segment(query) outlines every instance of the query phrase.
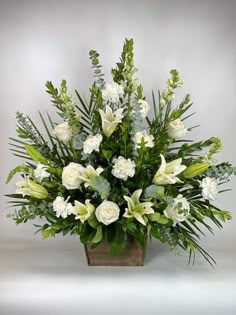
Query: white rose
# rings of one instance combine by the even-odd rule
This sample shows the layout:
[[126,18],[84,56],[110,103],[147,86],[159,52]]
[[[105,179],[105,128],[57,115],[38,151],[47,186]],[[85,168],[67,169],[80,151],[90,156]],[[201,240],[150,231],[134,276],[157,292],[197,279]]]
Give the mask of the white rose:
[[62,184],[68,189],[75,189],[79,188],[79,187],[82,182],[81,178],[80,177],[80,172],[82,168],[83,167],[79,164],[72,162],[70,164],[63,168],[62,177]]
[[37,182],[41,183],[43,179],[49,177],[50,175],[51,174],[46,171],[48,168],[48,166],[46,166],[40,163],[39,162],[37,166],[35,170],[34,168],[34,177],[37,181]]
[[174,227],[178,222],[182,222],[186,220],[190,213],[190,206],[186,198],[179,194],[174,200],[173,204],[168,206],[164,211],[164,215],[174,221]]
[[140,108],[140,112],[143,119],[144,118],[146,117],[148,112],[149,112],[150,108],[150,106],[148,102],[144,100],[139,100],[138,103]]
[[111,83],[113,84],[106,84],[104,89],[102,91],[102,96],[104,101],[107,102],[117,103],[119,100],[119,98],[122,98],[124,94],[124,90],[122,86],[116,83]]
[[96,209],[95,213],[97,220],[105,225],[108,225],[118,220],[120,211],[119,206],[115,203],[110,201],[104,200]]
[[64,218],[68,217],[69,214],[70,216],[73,207],[72,204],[67,202],[70,197],[67,198],[67,200],[64,200],[64,198],[59,196],[57,196],[53,203],[53,209],[56,213],[56,216],[59,217],[61,217],[60,216]]
[[172,121],[171,121],[168,126],[167,132],[170,137],[174,139],[180,138],[185,136],[187,132],[187,129],[183,123],[180,119],[176,119]]
[[139,148],[142,141],[142,138],[145,142],[145,147],[150,147],[150,148],[154,147],[154,138],[153,136],[148,134],[146,130],[142,130],[144,131],[139,131],[134,134],[136,135],[134,135],[132,140],[133,140],[135,144],[135,148]]
[[53,132],[56,137],[60,140],[66,144],[71,140],[72,136],[72,130],[68,123],[69,122],[65,122],[61,124],[60,124],[55,127]]
[[114,177],[121,179],[125,181],[129,178],[127,177],[133,177],[135,173],[135,162],[130,159],[125,159],[124,157],[120,156],[117,158],[113,159],[114,167],[113,165],[112,173]]
[[98,134],[94,136],[90,135],[87,138],[84,142],[83,145],[83,152],[86,154],[91,154],[93,150],[99,152],[99,147],[101,143],[102,139],[103,138],[101,134]]
[[215,178],[207,177],[203,179],[200,185],[202,188],[202,194],[203,198],[209,200],[213,201],[216,200],[218,193],[218,183],[216,179]]

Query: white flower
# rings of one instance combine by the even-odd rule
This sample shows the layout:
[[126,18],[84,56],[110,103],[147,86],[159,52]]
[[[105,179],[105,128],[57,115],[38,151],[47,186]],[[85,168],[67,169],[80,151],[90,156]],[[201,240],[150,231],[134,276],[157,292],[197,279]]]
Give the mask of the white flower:
[[46,199],[48,196],[48,191],[41,185],[35,182],[28,177],[25,177],[25,180],[20,181],[16,182],[16,186],[18,187],[15,192],[17,194],[22,194],[24,198],[24,196],[31,196],[37,199]]
[[177,139],[185,136],[187,132],[187,129],[182,121],[178,118],[170,122],[168,126],[167,132],[170,137],[174,139]]
[[75,201],[75,205],[71,210],[71,214],[72,212],[75,216],[76,215],[75,219],[80,219],[80,220],[83,224],[91,215],[94,212],[95,208],[90,202],[91,201],[87,199],[86,201],[85,199],[85,204],[82,203],[76,200]]
[[71,140],[72,136],[72,130],[68,123],[69,122],[65,122],[61,124],[60,124],[55,127],[53,132],[56,137],[60,140],[66,144]]
[[185,221],[188,217],[190,213],[190,206],[186,198],[179,194],[174,200],[173,204],[168,206],[164,211],[164,215],[174,221],[174,227],[177,223]]
[[153,136],[148,134],[146,130],[142,130],[144,131],[140,131],[136,132],[132,139],[135,144],[135,148],[139,148],[141,144],[142,140],[143,139],[145,143],[145,147],[150,147],[150,148],[154,147],[154,138]]
[[41,183],[43,179],[49,177],[50,175],[51,174],[46,171],[48,168],[48,166],[46,166],[40,163],[38,163],[36,169],[34,169],[34,177],[37,181],[37,182]]
[[133,217],[142,224],[145,225],[146,225],[146,223],[143,217],[143,215],[148,214],[152,214],[155,212],[154,211],[152,207],[153,204],[150,202],[144,202],[140,203],[139,199],[142,193],[142,189],[139,189],[134,192],[131,197],[125,196],[124,197],[128,204],[128,208],[125,208],[125,213],[123,216],[127,218],[131,218]]
[[82,181],[80,178],[80,169],[83,168],[82,165],[72,162],[67,165],[67,166],[63,168],[62,177],[62,184],[68,189],[75,189],[79,188]]
[[115,203],[110,201],[104,200],[96,209],[95,214],[98,221],[106,225],[108,225],[118,220],[119,216],[120,210],[119,206]]
[[127,177],[133,177],[135,173],[135,162],[130,159],[125,159],[124,157],[120,156],[118,158],[114,158],[112,162],[114,163],[114,165],[112,171],[113,176],[114,176],[125,181],[129,178]]
[[111,83],[113,84],[106,84],[104,89],[102,91],[102,97],[104,101],[108,102],[117,103],[119,100],[119,98],[122,98],[124,94],[124,91],[123,86],[120,85],[116,83]]
[[84,140],[83,147],[83,152],[86,154],[91,154],[93,150],[99,152],[99,147],[101,143],[102,139],[102,135],[100,134],[96,134],[95,136],[89,135],[85,141]]
[[70,197],[68,197],[65,201],[63,197],[59,196],[57,196],[53,203],[53,209],[56,213],[57,218],[58,217],[67,218],[71,213],[72,208],[72,204],[67,202]]
[[102,167],[98,167],[96,170],[90,165],[89,164],[86,168],[82,166],[80,166],[79,175],[78,175],[81,181],[85,182],[84,185],[86,187],[90,186],[92,180],[95,176],[99,176],[103,171],[104,169]]
[[170,184],[181,183],[181,180],[175,176],[179,174],[182,172],[186,169],[186,165],[181,165],[182,160],[181,158],[171,161],[173,162],[166,163],[164,156],[161,153],[161,161],[162,159],[161,165],[154,177],[153,179],[153,183],[157,185],[165,185]]
[[148,112],[149,112],[150,108],[150,106],[148,102],[144,100],[139,100],[138,103],[140,108],[140,112],[143,119],[144,118],[146,117]]
[[202,181],[200,185],[202,188],[202,194],[203,198],[209,200],[213,201],[216,200],[218,193],[218,183],[216,179],[214,178],[209,177],[205,177]]
[[121,123],[123,116],[124,118],[123,112],[123,108],[120,108],[118,109],[113,113],[111,108],[107,104],[106,108],[106,112],[102,111],[104,110],[99,109],[99,111],[102,121],[102,127],[104,134],[108,137],[112,136],[111,135],[115,130],[118,124]]

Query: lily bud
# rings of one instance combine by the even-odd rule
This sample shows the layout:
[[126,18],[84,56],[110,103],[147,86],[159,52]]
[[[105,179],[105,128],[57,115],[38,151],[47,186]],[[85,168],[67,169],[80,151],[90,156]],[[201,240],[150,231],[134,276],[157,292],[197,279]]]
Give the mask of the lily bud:
[[209,165],[208,163],[198,163],[191,165],[187,167],[185,171],[183,172],[183,176],[186,178],[192,178],[201,174],[208,169]]

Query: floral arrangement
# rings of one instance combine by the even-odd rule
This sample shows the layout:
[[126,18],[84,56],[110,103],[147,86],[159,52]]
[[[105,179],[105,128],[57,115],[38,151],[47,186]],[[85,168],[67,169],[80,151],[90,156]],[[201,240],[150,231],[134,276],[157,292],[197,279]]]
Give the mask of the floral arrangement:
[[231,214],[216,207],[214,203],[220,190],[221,185],[229,181],[229,176],[236,173],[235,168],[228,162],[218,163],[214,155],[222,150],[221,140],[212,136],[209,140],[196,142],[184,139],[194,127],[187,127],[185,122],[193,113],[185,114],[192,106],[188,93],[176,107],[172,106],[176,89],[183,86],[177,70],[171,70],[166,89],[156,96],[152,92],[152,104],[153,114],[149,113],[151,107],[143,94],[143,88],[137,78],[133,58],[133,40],[126,38],[120,60],[111,71],[113,80],[109,84],[105,80],[97,51],[91,50],[89,55],[94,73],[94,81],[90,89],[90,96],[87,100],[76,91],[78,106],[68,94],[66,80],[62,81],[59,90],[50,81],[46,83],[47,90],[62,122],[54,123],[49,115],[44,116],[39,112],[45,133],[41,132],[28,115],[16,112],[18,138],[11,138],[11,149],[14,155],[24,159],[24,163],[11,170],[7,179],[7,183],[19,172],[23,178],[16,183],[17,188],[14,194],[6,195],[15,199],[10,203],[18,209],[8,215],[19,224],[39,217],[45,221],[40,225],[35,225],[45,239],[59,233],[79,235],[82,243],[92,243],[94,248],[104,241],[110,243],[109,255],[119,255],[125,247],[128,235],[133,236],[144,248],[148,236],[155,238],[175,249],[179,246],[188,251],[190,261],[195,258],[196,251],[200,252],[209,263],[213,264],[214,260],[199,244],[199,235],[204,234],[202,227],[213,233],[210,219],[217,227],[222,228],[222,222],[231,219]]

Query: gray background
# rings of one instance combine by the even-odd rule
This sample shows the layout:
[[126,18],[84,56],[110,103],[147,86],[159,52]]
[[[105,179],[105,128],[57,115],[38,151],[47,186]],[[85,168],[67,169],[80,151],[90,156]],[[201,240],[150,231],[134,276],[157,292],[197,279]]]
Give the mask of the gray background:
[[[191,92],[196,114],[189,122],[189,126],[201,123],[201,127],[192,132],[193,139],[205,139],[214,135],[220,137],[224,144],[224,151],[218,157],[236,164],[235,132],[236,128],[235,84],[236,72],[235,60],[236,52],[236,1],[44,1],[4,1],[0,0],[0,74],[1,108],[0,118],[1,134],[0,140],[1,196],[0,229],[0,315],[57,314],[205,314],[236,314],[236,232],[236,220],[226,224],[225,229],[221,232],[216,229],[216,237],[210,236],[202,242],[218,263],[214,271],[198,256],[195,266],[188,267],[186,254],[178,258],[165,247],[154,241],[148,248],[145,267],[139,268],[95,268],[87,266],[82,246],[76,237],[59,237],[43,242],[40,235],[33,236],[34,228],[29,224],[17,227],[5,216],[8,212],[3,194],[13,191],[14,185],[5,186],[4,182],[9,169],[20,163],[8,150],[8,136],[15,136],[15,113],[18,109],[38,121],[37,110],[54,112],[44,88],[45,80],[51,80],[57,84],[66,77],[72,94],[75,87],[86,94],[92,81],[88,52],[91,48],[98,50],[109,80],[109,70],[118,59],[124,38],[134,37],[135,44],[135,59],[139,72],[138,76],[143,83],[148,101],[152,90],[163,89],[170,68],[177,68],[185,84],[178,96],[179,101],[185,92]],[[218,198],[218,205],[235,213],[236,178],[230,183],[235,192],[229,192]]]

